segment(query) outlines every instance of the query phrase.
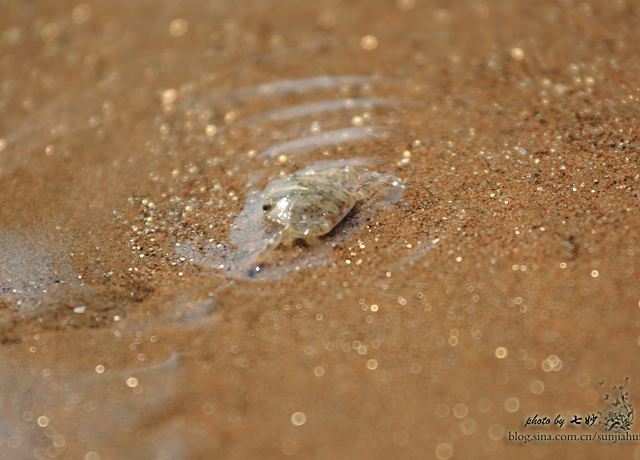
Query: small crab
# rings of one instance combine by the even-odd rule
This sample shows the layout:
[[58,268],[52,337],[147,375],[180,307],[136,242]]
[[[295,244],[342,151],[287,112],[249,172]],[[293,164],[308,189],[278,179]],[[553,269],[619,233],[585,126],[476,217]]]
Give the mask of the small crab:
[[279,245],[290,246],[298,239],[311,244],[316,243],[319,237],[327,234],[341,222],[358,202],[376,197],[393,202],[400,200],[404,186],[395,176],[368,171],[361,163],[352,161],[339,163],[333,162],[316,165],[271,182],[262,193],[262,208],[265,220],[269,227],[275,230],[269,246],[274,247]]

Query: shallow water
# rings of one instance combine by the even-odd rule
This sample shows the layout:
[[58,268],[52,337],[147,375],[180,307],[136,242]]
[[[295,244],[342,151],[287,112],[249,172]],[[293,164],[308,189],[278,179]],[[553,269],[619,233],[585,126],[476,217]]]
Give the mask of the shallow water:
[[[0,292],[0,408],[0,458],[168,459],[223,458],[511,458],[580,457],[639,456],[634,443],[529,443],[525,448],[505,438],[534,413],[570,415],[603,410],[602,389],[631,376],[631,393],[640,377],[631,365],[636,353],[640,288],[637,139],[638,7],[630,2],[451,2],[419,1],[359,2],[229,1],[73,3],[65,0],[50,3],[0,2]],[[317,245],[294,244],[284,263],[253,270],[256,254],[267,248],[259,198],[269,183],[321,162],[351,162],[365,159],[369,169],[406,185],[402,199],[386,207],[363,200]]]
[[[338,244],[348,243],[357,227],[362,226],[379,211],[401,201],[405,185],[395,176],[369,171],[367,159],[354,159],[315,162],[290,175],[276,178],[269,182],[263,190],[248,190],[244,205],[232,223],[227,238],[228,244],[216,243],[205,236],[177,242],[174,249],[178,255],[206,269],[213,269],[233,278],[275,281],[300,270],[328,264],[332,261],[332,249]],[[280,211],[277,222],[271,222],[264,204],[276,198],[280,200],[298,200],[290,208]],[[300,181],[311,177],[317,179],[315,185],[316,193],[305,200],[295,196],[300,185],[309,188]],[[315,207],[322,209],[323,218],[306,217],[295,211],[295,206],[303,206],[311,213]],[[306,240],[304,247],[293,247],[296,240]],[[338,214],[327,217],[327,210],[333,207]],[[296,236],[288,241],[289,232]],[[325,196],[316,194],[320,189]],[[310,223],[306,224],[303,219],[309,219]]]

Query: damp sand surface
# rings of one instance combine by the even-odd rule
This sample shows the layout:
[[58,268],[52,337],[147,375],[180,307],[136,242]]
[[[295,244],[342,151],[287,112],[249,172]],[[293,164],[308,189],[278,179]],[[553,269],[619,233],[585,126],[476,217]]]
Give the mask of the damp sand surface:
[[[542,458],[567,455],[594,458],[640,455],[635,443],[530,443],[525,448],[505,438],[533,414],[582,416],[607,409],[604,390],[625,381],[632,396],[640,377],[634,365],[640,322],[640,167],[638,163],[640,12],[634,2],[366,1],[308,3],[291,1],[93,2],[78,4],[64,0],[47,4],[11,2],[0,5],[0,402],[0,458],[170,459],[229,458]],[[239,255],[247,244],[261,246],[260,195],[272,184],[317,164],[351,164],[362,161],[380,177],[394,177],[405,186],[400,199],[381,207],[362,199],[316,244],[297,243],[278,249],[280,262],[259,274]]]

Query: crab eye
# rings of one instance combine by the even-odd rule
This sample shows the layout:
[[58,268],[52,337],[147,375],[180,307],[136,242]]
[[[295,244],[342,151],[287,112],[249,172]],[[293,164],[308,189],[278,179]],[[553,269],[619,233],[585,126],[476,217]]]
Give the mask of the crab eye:
[[269,203],[264,203],[266,204],[263,204],[262,208],[264,211],[268,211],[272,209],[273,205]]

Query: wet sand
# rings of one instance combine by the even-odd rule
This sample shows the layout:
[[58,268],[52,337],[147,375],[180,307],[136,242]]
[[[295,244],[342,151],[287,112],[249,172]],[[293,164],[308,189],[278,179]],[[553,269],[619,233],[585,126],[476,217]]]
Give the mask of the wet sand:
[[[628,392],[640,394],[635,359],[640,342],[639,87],[640,57],[639,7],[630,1],[394,1],[97,2],[81,5],[64,0],[50,3],[0,1],[0,383],[0,458],[166,459],[233,458],[463,458],[640,457],[638,442],[509,442],[508,433],[586,434],[585,426],[522,428],[527,416],[584,415],[608,409],[603,393],[629,376]],[[362,202],[318,245],[275,250],[258,273],[228,238],[249,195],[271,181],[321,160],[368,159],[376,171],[399,177],[407,185],[401,202],[373,211]]]

